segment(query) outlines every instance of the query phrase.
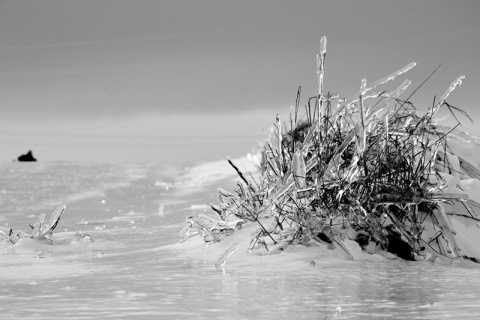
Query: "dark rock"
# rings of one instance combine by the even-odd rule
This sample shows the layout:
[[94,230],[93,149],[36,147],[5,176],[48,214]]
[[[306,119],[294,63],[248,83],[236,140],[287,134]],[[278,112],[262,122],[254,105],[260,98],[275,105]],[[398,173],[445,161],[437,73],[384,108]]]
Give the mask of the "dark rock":
[[[414,254],[412,249],[410,245],[402,239],[400,232],[392,225],[385,226],[385,231],[387,232],[386,239],[386,245],[381,247],[388,252],[393,254],[405,260],[415,260]],[[370,253],[374,253],[375,249],[371,247],[373,245],[371,236],[366,231],[362,230],[356,230],[350,227],[348,234],[347,233],[349,239],[357,242],[362,249]]]
[[387,231],[388,244],[387,251],[398,256],[403,259],[408,260],[414,261],[414,255],[411,247],[408,243],[401,239],[401,235],[391,224],[384,229]]
[[20,155],[17,159],[21,162],[32,162],[37,161],[34,157],[30,149],[27,154]]
[[322,242],[323,242],[327,244],[331,244],[332,242],[331,240],[325,233],[321,232],[317,234],[318,239]]
[[350,240],[357,242],[362,249],[364,249],[368,246],[370,238],[371,238],[369,234],[365,231],[360,229],[358,230],[353,229],[355,228],[350,228],[348,231],[347,235]]

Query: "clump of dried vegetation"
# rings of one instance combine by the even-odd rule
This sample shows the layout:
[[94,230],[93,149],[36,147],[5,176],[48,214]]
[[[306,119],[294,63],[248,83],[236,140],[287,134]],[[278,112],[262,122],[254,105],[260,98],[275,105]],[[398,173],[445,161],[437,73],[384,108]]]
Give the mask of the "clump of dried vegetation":
[[246,176],[229,160],[241,179],[233,193],[219,189],[219,203],[210,205],[218,216],[214,218],[201,214],[187,218],[187,225],[180,233],[183,241],[194,235],[201,235],[207,243],[215,243],[230,235],[245,222],[258,223],[258,228],[250,241],[250,250],[258,249],[268,254],[281,252],[291,245],[317,242],[338,250],[347,260],[352,258],[344,239],[356,240],[365,252],[389,255],[393,254],[408,260],[433,260],[437,257],[453,260],[461,256],[455,238],[441,203],[455,201],[474,217],[470,205],[476,204],[462,195],[443,192],[446,186],[445,175],[458,176],[462,175],[458,158],[449,151],[446,137],[450,132],[439,132],[432,120],[439,109],[444,106],[452,111],[464,112],[447,103],[446,99],[462,82],[463,76],[458,77],[438,100],[434,102],[425,115],[418,116],[409,97],[403,101],[400,97],[412,83],[407,79],[392,91],[379,88],[413,68],[413,62],[384,78],[369,84],[363,78],[358,93],[349,100],[323,91],[324,64],[326,53],[326,37],[320,40],[320,52],[317,57],[318,94],[305,105],[305,120],[300,121],[298,115],[300,107],[300,87],[297,94],[295,110],[290,120],[290,130],[283,129],[278,115],[272,135],[261,151],[257,165],[258,177]]

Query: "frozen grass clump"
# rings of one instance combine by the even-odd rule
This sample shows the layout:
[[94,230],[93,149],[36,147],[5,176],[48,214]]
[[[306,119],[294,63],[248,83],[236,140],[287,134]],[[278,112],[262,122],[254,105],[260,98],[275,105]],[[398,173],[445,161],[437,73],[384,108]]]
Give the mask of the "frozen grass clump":
[[461,168],[469,163],[451,153],[447,141],[448,132],[441,132],[431,120],[442,106],[452,111],[463,112],[447,103],[446,99],[454,89],[460,86],[464,76],[458,77],[438,100],[433,103],[424,116],[417,116],[415,106],[407,99],[399,98],[412,83],[407,78],[394,90],[382,89],[383,85],[406,73],[415,66],[413,62],[384,78],[369,84],[366,79],[362,79],[358,93],[349,100],[323,91],[324,63],[327,39],[323,36],[317,61],[318,95],[310,98],[304,108],[305,116],[300,121],[300,87],[297,95],[295,111],[291,117],[288,130],[283,128],[278,115],[271,138],[263,147],[257,164],[258,174],[256,178],[244,174],[228,159],[241,178],[233,194],[219,188],[219,203],[211,205],[218,217],[213,218],[202,215],[189,217],[182,233],[183,240],[195,235],[201,235],[207,243],[214,243],[229,235],[244,222],[258,223],[257,230],[250,240],[250,250],[262,250],[267,254],[283,252],[288,246],[315,242],[336,249],[347,259],[353,259],[344,242],[348,239],[356,241],[365,252],[387,256],[392,254],[408,260],[434,261],[437,257],[446,262],[466,258],[476,261],[480,256],[468,243],[464,245],[452,226],[452,215],[460,210],[469,222],[476,224],[479,205],[459,188],[462,180],[469,178],[468,171]]

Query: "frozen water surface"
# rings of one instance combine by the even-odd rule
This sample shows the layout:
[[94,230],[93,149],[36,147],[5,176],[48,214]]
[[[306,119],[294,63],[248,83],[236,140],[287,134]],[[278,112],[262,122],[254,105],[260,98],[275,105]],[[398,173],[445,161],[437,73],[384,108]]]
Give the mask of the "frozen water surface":
[[206,203],[216,201],[216,187],[233,188],[233,177],[213,171],[209,180],[209,167],[204,165],[184,177],[187,165],[148,163],[82,163],[56,162],[22,163],[0,162],[0,230],[16,229],[30,232],[29,227],[43,211],[48,217],[59,203],[67,202],[67,209],[55,230],[53,246],[33,239],[22,239],[13,246],[4,241],[0,248],[0,313],[2,318],[43,319],[145,318],[166,319],[193,317],[197,319],[386,319],[477,318],[480,314],[480,270],[476,264],[464,262],[448,266],[437,264],[388,260],[378,256],[365,256],[354,261],[345,261],[336,252],[317,247],[304,248],[299,246],[276,256],[263,256],[258,253],[247,253],[242,247],[229,258],[223,269],[214,268],[215,263],[231,243],[227,242],[206,248],[198,239],[192,238],[180,245],[178,232],[183,227],[187,215],[209,212]]

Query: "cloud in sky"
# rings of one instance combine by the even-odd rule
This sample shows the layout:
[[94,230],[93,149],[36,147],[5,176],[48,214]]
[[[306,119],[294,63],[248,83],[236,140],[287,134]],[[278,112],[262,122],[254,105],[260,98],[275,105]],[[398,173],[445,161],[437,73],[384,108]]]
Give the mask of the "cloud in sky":
[[[168,131],[162,121],[168,116],[171,123],[184,121],[186,115],[206,121],[205,114],[213,121],[216,116],[238,115],[230,125],[237,133],[248,126],[249,112],[271,112],[271,118],[294,103],[297,87],[302,84],[303,101],[316,92],[315,57],[320,36],[328,36],[325,88],[349,96],[357,92],[362,76],[373,81],[415,60],[419,65],[409,75],[415,84],[419,84],[441,63],[441,68],[413,99],[428,107],[434,96],[442,93],[460,73],[467,76],[463,85],[449,100],[475,117],[480,83],[480,23],[478,19],[480,3],[476,1],[318,1],[265,0],[261,1],[198,1],[46,0],[41,1],[3,1],[0,5],[0,106],[5,138],[28,124],[42,131],[54,121],[70,124],[61,128],[67,133],[80,132],[91,123],[98,123],[98,128],[104,128],[104,134],[118,134],[127,127],[136,127],[133,136],[147,127],[155,128],[153,124],[139,123],[138,119],[158,119],[158,124],[151,134],[166,135]],[[262,132],[257,120],[255,125],[253,136]]]

